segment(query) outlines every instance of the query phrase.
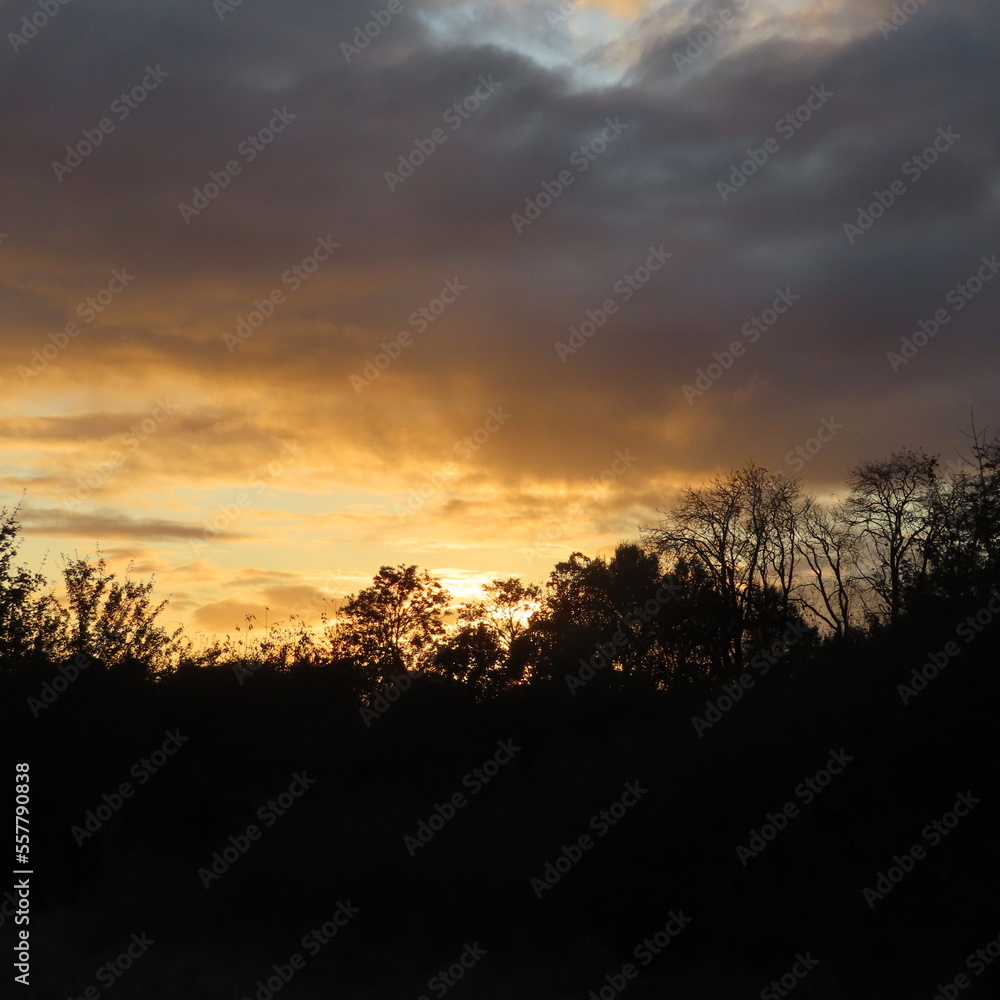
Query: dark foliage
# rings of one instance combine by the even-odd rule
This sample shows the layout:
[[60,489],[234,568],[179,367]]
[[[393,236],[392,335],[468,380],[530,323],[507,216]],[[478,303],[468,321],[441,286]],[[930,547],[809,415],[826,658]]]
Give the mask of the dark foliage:
[[[856,479],[855,516],[874,508],[884,520],[864,522],[895,554],[881,569],[844,544],[845,522],[818,543],[835,514],[782,542],[756,534],[776,517],[748,507],[734,523],[759,562],[736,594],[715,556],[692,545],[669,560],[655,545],[622,544],[609,559],[574,555],[556,567],[544,594],[512,580],[497,582],[444,639],[440,588],[414,567],[383,568],[372,588],[349,601],[350,631],[267,633],[258,641],[163,657],[175,637],[157,629],[145,584],[118,584],[103,565],[71,564],[80,590],[75,619],[44,593],[43,581],[13,566],[17,526],[0,520],[1,607],[7,632],[0,665],[0,723],[11,752],[32,767],[33,947],[37,996],[78,997],[98,982],[95,972],[142,932],[157,943],[113,986],[116,999],[247,998],[348,900],[361,910],[280,994],[284,998],[440,996],[431,979],[476,941],[488,953],[452,988],[470,997],[582,998],[601,991],[631,961],[640,974],[623,987],[632,998],[759,996],[807,951],[819,964],[794,987],[796,997],[929,996],[964,971],[967,957],[997,938],[995,845],[1000,834],[996,734],[998,617],[995,453],[977,441],[983,463],[899,506],[896,487],[911,483],[905,455]],[[875,581],[866,614],[855,614],[843,573],[826,577],[829,619],[813,615],[786,563],[803,537],[823,576],[842,550]],[[692,920],[647,966],[634,951],[666,926],[672,911]],[[50,650],[31,640],[30,609],[70,624]],[[879,898],[864,894],[917,843],[926,853]],[[969,792],[979,803],[935,839],[926,832]],[[718,488],[755,484],[756,498],[779,495],[757,469]],[[268,813],[303,772],[315,783]],[[995,993],[1000,970],[989,967],[973,983]],[[212,875],[213,858],[243,841],[245,848]],[[129,622],[147,645],[130,656],[124,630]],[[583,834],[592,838],[572,866],[562,861]],[[818,776],[839,753],[851,761],[832,777]],[[683,541],[675,521],[664,526],[675,549]],[[916,483],[924,491],[930,466],[921,458]],[[369,645],[364,621],[383,624]],[[783,491],[780,510],[794,511],[792,492]],[[769,818],[794,805],[785,824]]]

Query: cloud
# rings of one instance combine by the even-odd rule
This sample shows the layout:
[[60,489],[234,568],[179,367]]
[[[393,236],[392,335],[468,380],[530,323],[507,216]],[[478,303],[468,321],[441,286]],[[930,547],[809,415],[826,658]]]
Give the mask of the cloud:
[[194,625],[209,632],[232,633],[236,628],[247,629],[247,616],[255,616],[258,622],[263,622],[266,612],[265,605],[254,602],[237,599],[227,599],[200,606],[192,614],[191,619]]
[[[240,5],[222,19],[201,0],[156,7],[105,0],[65,7],[44,31],[0,64],[5,141],[19,153],[0,166],[6,202],[0,251],[0,362],[8,414],[0,423],[5,488],[37,497],[25,521],[35,535],[144,541],[198,539],[207,520],[246,492],[252,502],[221,533],[233,545],[281,537],[287,559],[319,544],[349,550],[350,570],[443,550],[476,555],[524,545],[554,520],[567,522],[558,544],[598,543],[649,518],[680,484],[753,459],[774,468],[828,416],[845,427],[802,473],[822,488],[842,480],[850,464],[909,443],[947,452],[972,405],[990,423],[999,351],[992,327],[999,285],[987,284],[959,310],[947,297],[997,251],[1000,175],[996,166],[1000,16],[983,0],[924,5],[883,38],[884,3],[756,3],[737,14],[688,66],[677,64],[696,33],[736,3],[586,4],[559,31],[545,19],[552,4],[410,3],[348,61],[342,49],[370,19],[371,3]],[[567,520],[563,512],[622,448],[640,457],[626,476]],[[895,373],[886,357],[940,308],[954,310],[942,332]],[[69,511],[55,508],[118,448],[129,460]],[[853,242],[845,230],[897,180],[906,190]],[[178,407],[133,449],[122,440],[167,394]],[[464,459],[460,447],[499,405],[512,417]],[[125,117],[112,103],[147,78],[150,66],[167,74]],[[448,476],[412,519],[393,514],[429,477]],[[115,126],[60,181],[55,175],[105,117]],[[798,296],[794,306],[748,337],[783,288]],[[106,293],[116,268],[135,276],[119,294]],[[720,372],[697,397],[684,393],[707,370]],[[655,247],[672,255],[653,273],[646,265]],[[933,156],[942,129],[960,137]],[[538,212],[518,233],[511,215]],[[341,244],[321,262],[321,239]],[[201,190],[204,207],[182,216]],[[448,281],[465,289],[445,302]],[[562,359],[556,345],[580,342]]]
[[[183,540],[201,538],[204,533],[204,526],[184,524],[156,518],[142,519],[111,511],[85,513],[52,508],[26,508],[19,514],[28,534],[34,534],[78,538],[92,538],[99,541],[108,539],[161,540]],[[225,532],[224,537],[235,540],[249,537],[235,532]]]

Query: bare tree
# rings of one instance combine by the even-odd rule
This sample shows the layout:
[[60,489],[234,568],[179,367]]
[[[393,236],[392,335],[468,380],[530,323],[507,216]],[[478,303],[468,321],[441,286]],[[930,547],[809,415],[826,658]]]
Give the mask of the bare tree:
[[679,503],[665,514],[659,526],[646,529],[659,549],[677,562],[682,559],[702,567],[722,599],[726,612],[719,624],[722,631],[728,667],[738,668],[742,663],[745,638],[748,632],[779,623],[772,618],[786,619],[792,612],[797,556],[799,489],[797,482],[779,473],[773,473],[751,462],[742,468],[714,479],[705,487],[684,489]]
[[969,601],[992,587],[1000,574],[1000,435],[988,436],[988,428],[978,432],[973,419],[971,431],[966,433],[969,442],[966,453],[958,452],[959,462],[948,462],[952,473],[937,493],[935,514],[937,529],[927,545],[930,573],[929,589],[937,597],[955,597],[961,594]]
[[867,548],[859,563],[860,571],[883,603],[883,613],[892,625],[899,621],[903,608],[904,589],[908,581],[921,578],[926,574],[929,556],[940,521],[938,517],[940,486],[936,457],[904,449],[883,460],[864,462],[854,468],[847,481],[851,491],[844,505],[849,522],[859,530]]
[[797,567],[797,539],[801,514],[802,499],[797,481],[780,474],[772,474],[758,467],[750,466],[744,472],[745,487],[750,499],[748,517],[754,537],[759,540],[760,549],[757,571],[761,589],[772,588],[777,592],[781,614],[785,617],[789,614]]
[[861,542],[859,534],[852,526],[841,504],[824,505],[814,497],[806,497],[802,503],[797,549],[805,565],[805,571],[797,589],[803,603],[819,621],[823,623],[837,639],[842,639],[863,621],[867,607],[865,602],[864,581],[857,569],[860,557]]

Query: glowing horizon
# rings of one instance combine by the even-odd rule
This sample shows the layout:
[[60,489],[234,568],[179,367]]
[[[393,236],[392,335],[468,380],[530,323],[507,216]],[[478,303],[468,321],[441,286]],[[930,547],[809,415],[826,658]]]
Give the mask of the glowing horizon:
[[[9,102],[5,135],[18,154],[3,167],[7,197],[0,212],[4,401],[0,422],[0,505],[13,506],[24,491],[22,562],[38,567],[46,553],[105,551],[112,567],[156,576],[171,619],[223,633],[266,606],[288,612],[325,594],[357,593],[382,565],[419,564],[463,595],[499,576],[539,583],[575,549],[594,556],[636,536],[683,487],[752,461],[794,474],[819,495],[839,490],[851,465],[910,445],[950,455],[974,405],[981,424],[994,423],[996,355],[990,282],[957,307],[951,299],[993,252],[1000,183],[981,113],[996,85],[986,61],[965,58],[992,29],[974,7],[923,5],[902,21],[878,0],[579,3],[398,0],[373,22],[372,5],[290,4],[279,13],[242,4],[223,16],[195,0],[147,11],[107,1],[66,9],[0,64]],[[910,359],[890,360],[942,308],[950,321]],[[831,419],[844,427],[800,463],[794,456]],[[912,77],[931,52],[943,76],[932,85]],[[78,38],[94,39],[78,67]],[[961,137],[940,148],[941,129]]]

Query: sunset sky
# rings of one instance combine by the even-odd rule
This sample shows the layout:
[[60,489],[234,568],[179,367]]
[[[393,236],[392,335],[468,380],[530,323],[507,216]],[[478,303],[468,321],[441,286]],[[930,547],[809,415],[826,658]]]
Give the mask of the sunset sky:
[[726,0],[722,2],[355,0],[7,1],[0,5],[2,166],[0,181],[0,506],[23,501],[24,561],[56,577],[59,553],[105,551],[116,569],[130,560],[172,600],[167,618],[207,632],[232,630],[248,611],[277,617],[362,588],[381,564],[418,563],[465,597],[491,577],[515,575],[539,582],[574,549],[593,554],[637,533],[679,489],[749,460],[802,477],[807,488],[829,495],[856,462],[910,445],[951,455],[974,405],[978,424],[997,426],[1000,280],[1000,11],[993,0],[909,0],[902,8],[881,0]]

